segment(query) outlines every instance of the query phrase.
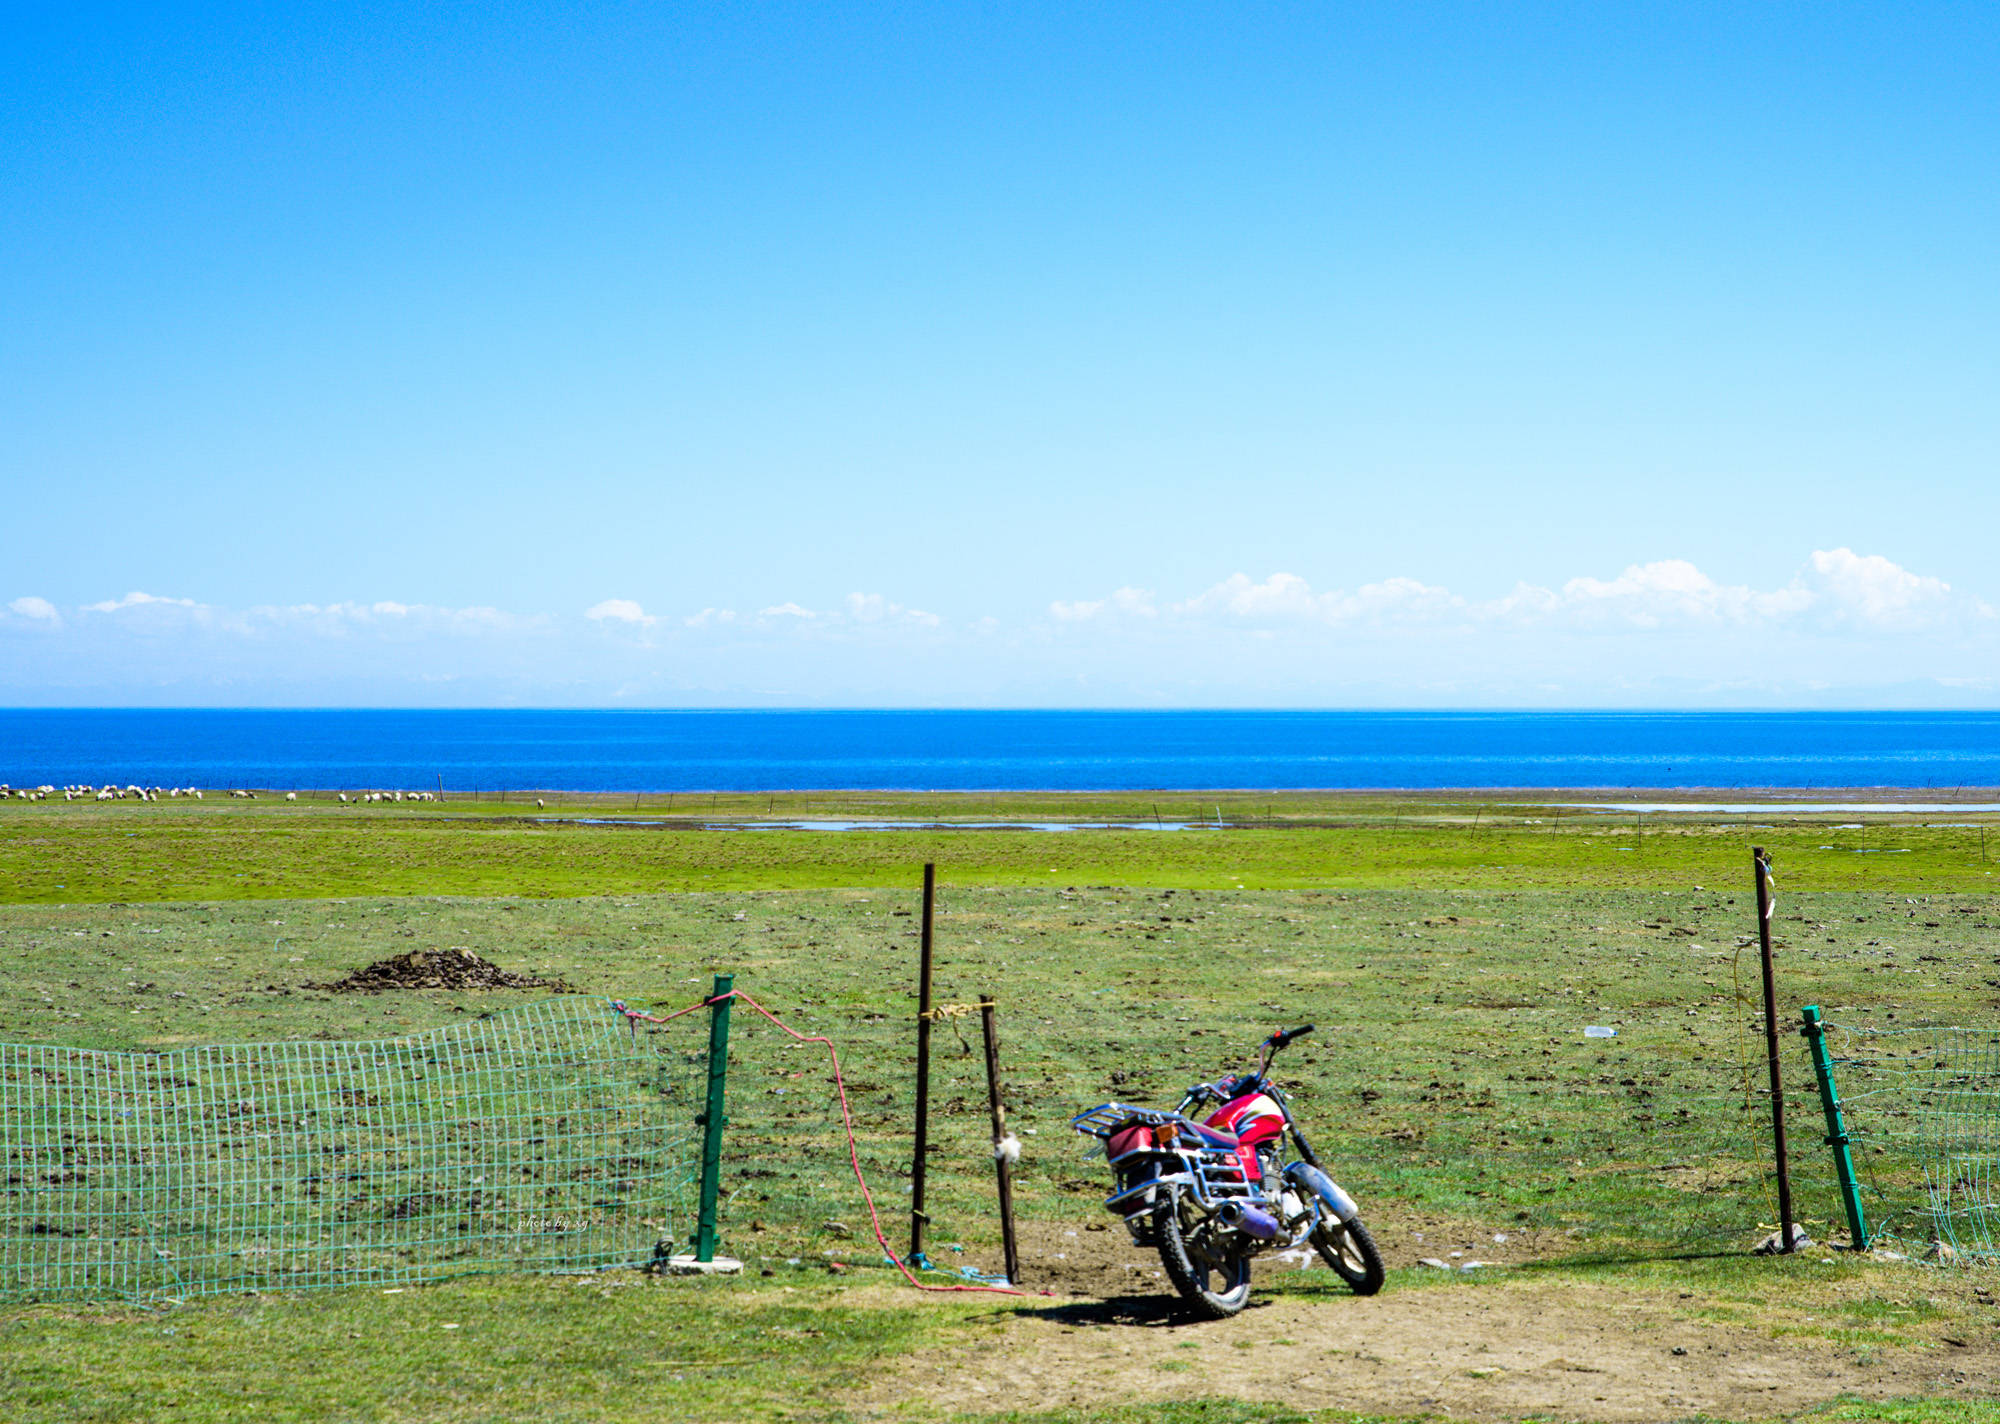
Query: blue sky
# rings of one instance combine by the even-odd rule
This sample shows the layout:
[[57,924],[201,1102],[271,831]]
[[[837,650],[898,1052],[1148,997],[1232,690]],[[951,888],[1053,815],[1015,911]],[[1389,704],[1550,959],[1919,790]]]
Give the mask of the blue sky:
[[707,7],[13,7],[0,26],[0,498],[0,702],[362,705],[1985,705],[2000,699],[1996,517],[2000,12],[1983,6]]

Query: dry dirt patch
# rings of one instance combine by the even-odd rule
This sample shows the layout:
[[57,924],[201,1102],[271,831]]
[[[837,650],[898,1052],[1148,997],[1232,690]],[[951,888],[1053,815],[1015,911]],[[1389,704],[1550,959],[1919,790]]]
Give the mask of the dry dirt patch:
[[1056,1410],[1199,1395],[1279,1402],[1298,1408],[1447,1416],[1480,1421],[1537,1417],[1628,1422],[1702,1415],[1753,1420],[1803,1410],[1845,1394],[1869,1398],[1921,1395],[1993,1396],[2000,1355],[1991,1332],[1946,1331],[1964,1346],[1937,1337],[1861,1350],[1834,1340],[1694,1318],[1673,1287],[1516,1274],[1387,1291],[1374,1299],[1354,1298],[1328,1273],[1316,1270],[1285,1294],[1262,1294],[1234,1321],[1193,1322],[1119,1234],[1091,1234],[1090,1243],[1061,1263],[1073,1281],[1110,1268],[1125,1278],[1122,1288],[1099,1299],[1053,1295],[1001,1303],[967,1323],[965,1344],[905,1362],[860,1403],[883,1407],[914,1398],[945,1411]]
[[468,949],[458,948],[439,951],[416,950],[381,960],[330,984],[307,986],[339,992],[375,993],[419,989],[473,990],[482,989],[545,989],[568,993],[568,986],[559,979],[545,979],[508,972]]

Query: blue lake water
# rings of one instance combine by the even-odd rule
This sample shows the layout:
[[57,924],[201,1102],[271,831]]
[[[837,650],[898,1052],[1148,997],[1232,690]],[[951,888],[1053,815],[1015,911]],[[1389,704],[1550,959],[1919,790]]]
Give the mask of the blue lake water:
[[324,789],[367,787],[494,789],[666,791],[882,788],[934,790],[1453,787],[1787,787],[1895,786],[1946,792],[2000,785],[2000,713],[1358,712],[1292,711],[703,711],[61,710],[0,710],[0,780],[15,785],[74,782]]

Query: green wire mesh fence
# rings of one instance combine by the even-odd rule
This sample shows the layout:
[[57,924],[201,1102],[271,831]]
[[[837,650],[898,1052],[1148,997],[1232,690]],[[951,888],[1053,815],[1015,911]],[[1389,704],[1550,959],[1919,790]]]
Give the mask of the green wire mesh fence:
[[0,1203],[0,1299],[31,1300],[172,1297],[215,1291],[423,1281],[497,1270],[576,1271],[649,1262],[670,1235],[700,1155],[692,1131],[698,1070],[669,1054],[666,1037],[634,1031],[602,1000],[565,996],[408,1039],[353,1042],[295,1041],[117,1053],[38,1045],[0,1045],[0,1148],[6,1175]]
[[1872,1239],[1914,1249],[1948,1248],[1950,1257],[2000,1259],[2000,1029],[1941,1026],[1890,1028],[1865,1023],[1829,1022],[1828,1045],[1847,1122]]
[[[1429,1204],[1453,1217],[1490,1223],[1546,1254],[1574,1251],[1644,1256],[1745,1248],[1775,1227],[1777,1211],[1768,1092],[1762,1043],[1723,1011],[1692,1019],[1684,1013],[1619,1013],[1616,1037],[1532,1031],[1523,1012],[1510,1025],[1466,1022],[1466,1049],[1453,1061],[1432,1064],[1429,1078],[1383,1076],[1358,1103],[1293,1094],[1321,1154],[1341,1164],[1356,1191]],[[1787,1063],[1787,1111],[1795,1116],[1814,1106],[1811,1077]]]

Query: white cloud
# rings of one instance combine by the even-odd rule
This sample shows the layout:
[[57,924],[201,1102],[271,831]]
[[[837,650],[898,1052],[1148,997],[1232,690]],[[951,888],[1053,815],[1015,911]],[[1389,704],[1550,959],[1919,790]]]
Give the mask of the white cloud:
[[[1834,550],[1814,551],[1796,583],[1830,617],[1878,626],[1898,626],[1922,621],[1948,611],[1953,603],[1950,585],[1938,578],[1916,575],[1880,555],[1859,556],[1845,546]],[[1981,604],[1974,610],[1990,616],[1991,610]]]
[[635,601],[623,599],[606,599],[586,610],[585,617],[595,621],[612,621],[641,626],[650,626],[658,620],[646,614],[640,604]]
[[1589,620],[1600,619],[1651,629],[1670,623],[1716,621],[1736,622],[1797,612],[1807,603],[1794,588],[1763,594],[1747,587],[1720,585],[1687,560],[1673,559],[1629,566],[1611,581],[1588,576],[1573,578],[1563,585],[1559,607]]
[[194,608],[201,606],[193,599],[157,596],[134,590],[120,599],[103,601],[83,606],[86,612],[111,613],[130,608],[154,605]]
[[1475,606],[1473,611],[1475,618],[1487,621],[1516,621],[1525,622],[1548,617],[1562,608],[1562,598],[1552,590],[1521,581],[1504,597]]
[[[1945,581],[1912,573],[1882,556],[1861,556],[1843,548],[1816,552],[1790,581],[1770,590],[1718,583],[1689,560],[1669,559],[1630,565],[1611,579],[1581,574],[1554,590],[1521,581],[1503,597],[1480,602],[1412,577],[1398,576],[1362,585],[1353,591],[1318,591],[1302,576],[1280,571],[1258,581],[1240,571],[1166,610],[1169,620],[1239,624],[1261,629],[1314,626],[1570,627],[1579,630],[1838,625],[1853,631],[1885,631],[1959,619],[1994,620],[2000,613],[1983,601],[1955,596]],[[1127,587],[1102,599],[1053,602],[1048,612],[1057,623],[1082,623],[1123,612],[1155,616],[1151,596]]]
[[1126,585],[1116,590],[1105,599],[1074,602],[1052,602],[1049,611],[1058,621],[1079,622],[1106,615],[1151,618],[1159,616],[1151,591]]
[[260,606],[241,611],[201,607],[199,615],[202,625],[214,632],[260,639],[287,633],[311,633],[342,640],[373,634],[389,642],[408,644],[435,633],[481,636],[534,631],[554,622],[546,615],[516,615],[488,606],[448,607],[380,601],[365,603],[348,601],[323,605],[304,603],[282,606]]
[[1173,614],[1198,617],[1217,616],[1253,620],[1315,619],[1325,616],[1327,605],[1322,595],[1315,595],[1306,579],[1286,572],[1275,573],[1260,583],[1254,581],[1240,571],[1193,598],[1172,607]]
[[1335,596],[1331,604],[1332,616],[1344,620],[1378,620],[1443,617],[1460,612],[1465,602],[1444,588],[1430,585],[1410,577],[1394,577],[1360,587],[1355,594]]
[[1304,577],[1280,571],[1257,583],[1240,571],[1191,599],[1172,606],[1171,612],[1178,617],[1231,621],[1258,625],[1375,623],[1435,619],[1461,612],[1464,601],[1446,590],[1403,575],[1363,585],[1355,591],[1316,592]]
[[1991,617],[1994,611],[1979,600],[1956,598],[1945,581],[1913,573],[1881,555],[1861,556],[1845,547],[1816,551],[1786,585],[1770,590],[1719,584],[1684,559],[1630,566],[1613,581],[1582,577],[1566,582],[1559,597],[1541,602],[1534,611],[1542,614],[1570,612],[1590,621],[1611,621],[1639,628],[1708,623],[1778,626],[1838,625],[1854,630],[1893,631],[1963,617]]
[[[659,705],[735,705],[743,697],[864,703],[901,697],[1044,705],[1074,700],[1199,705],[1230,701],[1475,705],[1519,699],[1678,702],[1817,699],[1830,687],[1914,698],[1984,696],[2000,659],[2000,612],[1958,588],[1881,556],[1843,547],[1812,551],[1788,577],[1727,584],[1686,559],[1659,559],[1478,598],[1407,574],[1323,590],[1293,571],[1231,576],[1171,597],[1129,584],[1093,597],[1052,602],[1030,621],[942,617],[863,590],[817,609],[795,602],[657,616],[625,598],[554,616],[379,600],[229,608],[137,592],[87,605],[80,613],[28,595],[0,605],[0,693],[18,699],[169,699],[203,687],[218,701],[426,698],[419,682],[451,678],[459,702],[655,701]],[[620,636],[577,636],[587,628],[624,630]]]
[[847,616],[856,623],[871,624],[895,621],[901,621],[927,627],[938,627],[942,621],[936,615],[895,603],[878,594],[865,594],[856,592],[848,595],[846,601]]

